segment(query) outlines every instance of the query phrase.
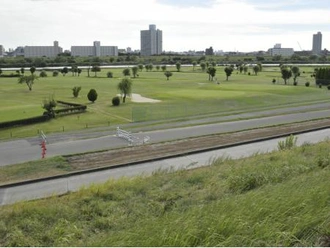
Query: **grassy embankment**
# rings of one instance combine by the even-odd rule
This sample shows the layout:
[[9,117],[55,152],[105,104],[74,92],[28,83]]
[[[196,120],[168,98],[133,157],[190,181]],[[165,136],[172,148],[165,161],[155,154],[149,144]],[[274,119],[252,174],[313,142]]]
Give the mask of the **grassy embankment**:
[[[103,69],[95,79],[93,72],[89,78],[85,70],[79,77],[73,77],[69,72],[64,78],[61,74],[53,78],[50,71],[47,78],[39,78],[35,83],[32,91],[28,91],[26,85],[17,84],[17,78],[0,78],[0,122],[36,116],[42,114],[42,101],[52,96],[58,100],[81,103],[88,105],[88,111],[83,114],[67,116],[54,119],[49,122],[10,129],[0,130],[0,139],[36,136],[41,129],[46,133],[80,130],[92,127],[105,127],[109,125],[113,126],[134,121],[163,120],[168,121],[172,118],[200,118],[206,114],[224,115],[234,111],[246,111],[261,108],[275,108],[289,104],[304,104],[315,101],[329,100],[329,93],[325,88],[321,89],[315,87],[310,75],[314,71],[312,67],[300,68],[305,71],[298,80],[298,86],[292,86],[292,79],[289,85],[284,86],[278,67],[264,67],[258,76],[239,74],[235,71],[227,82],[226,77],[222,67],[217,67],[216,77],[221,85],[208,81],[208,75],[197,67],[194,72],[193,67],[182,67],[180,72],[176,72],[175,67],[167,67],[174,73],[168,82],[161,71],[146,72],[145,70],[139,73],[139,77],[133,79],[133,93],[138,93],[145,97],[162,100],[160,103],[135,103],[128,100],[126,104],[121,104],[118,108],[112,107],[111,100],[118,92],[117,85],[122,77],[122,69]],[[98,98],[95,103],[89,103],[86,95],[92,87],[98,92]],[[72,91],[73,86],[81,86],[82,89],[78,98],[73,98]],[[105,76],[108,71],[114,72],[114,78],[110,79]],[[306,81],[311,81],[311,87],[304,87]],[[278,81],[275,85],[271,83],[274,78]]]
[[125,178],[100,185],[96,185],[68,195],[30,202],[24,202],[0,208],[0,246],[311,246],[330,245],[330,201],[329,192],[330,160],[330,141],[313,145],[305,144],[301,147],[283,151],[236,160],[220,158],[211,166],[188,171],[168,172],[159,172],[150,177]]

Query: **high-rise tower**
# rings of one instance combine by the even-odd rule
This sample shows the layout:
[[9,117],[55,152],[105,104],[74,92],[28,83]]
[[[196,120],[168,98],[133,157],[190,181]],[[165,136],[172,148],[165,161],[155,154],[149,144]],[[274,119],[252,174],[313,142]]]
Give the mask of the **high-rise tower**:
[[313,35],[313,45],[312,50],[313,54],[320,54],[322,50],[322,36],[321,32],[317,32],[319,33]]
[[149,26],[149,30],[142,30],[141,33],[141,55],[143,56],[158,55],[162,53],[162,43],[163,45],[162,31],[158,29],[156,29],[156,25],[152,24],[150,25]]

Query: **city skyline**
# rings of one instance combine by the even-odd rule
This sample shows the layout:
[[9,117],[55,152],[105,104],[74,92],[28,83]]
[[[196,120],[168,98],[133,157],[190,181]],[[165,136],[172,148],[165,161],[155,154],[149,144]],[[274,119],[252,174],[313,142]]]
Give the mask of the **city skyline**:
[[212,46],[214,50],[248,52],[261,50],[266,51],[277,43],[281,43],[284,48],[292,48],[296,51],[305,50],[312,50],[313,34],[321,32],[323,36],[322,41],[322,49],[326,48],[330,51],[330,27],[328,19],[330,15],[330,1],[322,0],[279,0],[275,1],[247,0],[206,0],[202,1],[168,0],[144,0],[140,1],[126,0],[120,1],[92,0],[1,0],[2,14],[0,18],[2,24],[2,32],[0,43],[6,50],[20,46],[38,46],[51,45],[54,40],[58,40],[64,50],[70,50],[71,46],[84,45],[90,45],[94,40],[99,40],[106,46],[118,46],[118,49],[125,49],[130,46],[133,50],[140,50],[140,31],[145,29],[150,24],[154,24],[164,32],[163,51],[173,51],[204,50],[208,47]]

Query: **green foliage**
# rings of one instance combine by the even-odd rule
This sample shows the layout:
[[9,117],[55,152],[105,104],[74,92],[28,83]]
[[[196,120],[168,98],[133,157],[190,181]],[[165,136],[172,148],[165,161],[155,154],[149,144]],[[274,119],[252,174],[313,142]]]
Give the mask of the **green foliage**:
[[306,82],[305,85],[307,87],[311,86],[310,85],[310,82]]
[[258,76],[258,72],[260,71],[260,66],[259,65],[255,65],[253,68],[253,70],[256,76],[257,74]]
[[161,68],[163,72],[165,72],[167,68],[166,65],[162,65]]
[[108,73],[107,71],[107,78],[113,78],[113,73],[109,71]]
[[45,72],[44,70],[40,72],[39,76],[42,77],[47,77],[47,75],[46,70]]
[[64,77],[69,71],[68,67],[65,67],[61,69],[61,72]]
[[92,65],[91,71],[95,73],[95,75],[93,76],[97,77],[97,72],[100,72],[101,70],[100,66],[96,65],[94,65],[93,67]]
[[315,75],[316,79],[321,79],[330,80],[330,68],[316,68],[315,72],[317,73]]
[[139,70],[137,66],[133,66],[132,68],[132,72],[134,79],[138,74],[138,70]]
[[56,100],[54,100],[54,96],[50,97],[49,99],[45,99],[43,102],[43,109],[45,109],[47,113],[47,115],[54,118],[55,117],[54,108],[56,108],[57,104]]
[[81,89],[81,86],[75,86],[72,88],[73,94],[73,95],[76,99],[79,95],[79,93]]
[[112,105],[115,106],[119,106],[120,104],[120,97],[116,96],[112,98]]
[[298,66],[293,66],[291,69],[293,75],[294,83],[298,82],[297,81],[298,76],[300,76],[300,70]]
[[296,145],[297,139],[298,138],[293,135],[289,135],[291,136],[288,136],[285,140],[281,141],[278,142],[278,150],[282,151],[283,150],[288,150],[294,148]]
[[207,72],[209,75],[209,81],[213,81],[213,79],[216,74],[216,68],[214,67],[208,67]]
[[274,78],[273,77],[272,83],[275,84],[276,83],[276,79]]
[[144,65],[143,64],[139,64],[138,67],[140,71],[142,71],[144,67]]
[[117,87],[120,91],[123,96],[123,103],[125,103],[126,97],[126,96],[131,94],[132,90],[132,80],[128,78],[123,78],[120,83],[119,83]]
[[94,103],[97,99],[98,95],[95,89],[90,89],[90,90],[87,95],[88,100]]
[[52,75],[54,76],[52,77],[57,77],[59,75],[59,71],[58,70],[54,70],[56,71],[53,71]]
[[167,70],[164,74],[166,77],[168,81],[169,79],[173,74],[172,72],[168,71]]
[[32,91],[32,87],[34,83],[34,81],[38,79],[38,77],[32,73],[31,75],[27,76],[20,76],[19,80],[18,78],[18,83],[22,84],[25,83],[28,87],[29,90]]
[[124,76],[130,76],[130,72],[131,74],[130,69],[131,68],[125,68],[122,73],[123,73]]
[[285,83],[286,84],[287,84],[287,80],[289,80],[292,76],[292,72],[290,68],[285,66],[282,66],[281,69],[282,78],[284,79]]
[[176,63],[176,68],[179,73],[181,68],[181,63],[179,62]]
[[30,69],[31,74],[35,74],[33,73],[37,70],[36,69],[33,65]]
[[233,71],[233,67],[229,66],[230,67],[225,67],[224,70],[226,74],[226,79],[228,82],[228,79],[231,75]]

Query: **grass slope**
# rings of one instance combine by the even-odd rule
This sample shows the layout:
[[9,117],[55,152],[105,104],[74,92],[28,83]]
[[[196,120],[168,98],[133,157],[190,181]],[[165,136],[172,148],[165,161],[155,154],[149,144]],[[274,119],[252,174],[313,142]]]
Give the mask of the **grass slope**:
[[0,246],[313,246],[330,245],[330,196],[329,192],[330,160],[330,142],[326,141],[315,145],[306,144],[295,149],[254,156],[238,160],[219,158],[211,166],[188,171],[168,172],[159,172],[148,178],[144,177],[126,178],[110,181],[105,184],[93,186],[65,196],[29,202],[18,203],[11,206],[0,207]]

